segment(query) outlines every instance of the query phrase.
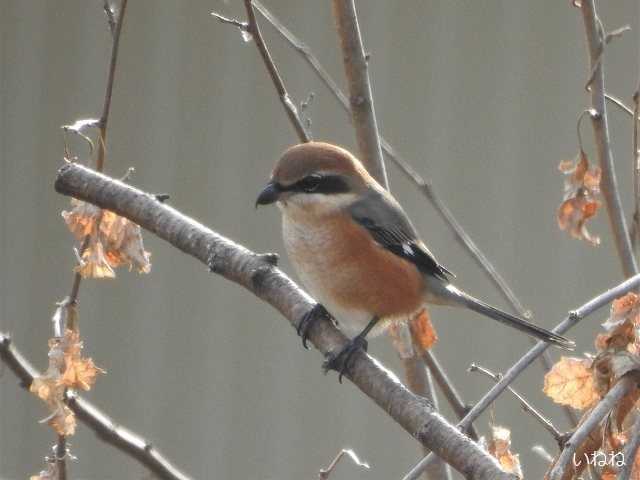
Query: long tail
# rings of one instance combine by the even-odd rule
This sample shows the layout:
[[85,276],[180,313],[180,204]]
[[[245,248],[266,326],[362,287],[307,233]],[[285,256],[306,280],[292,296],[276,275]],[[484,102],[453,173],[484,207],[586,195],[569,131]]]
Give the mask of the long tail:
[[448,297],[456,303],[511,327],[521,331],[533,337],[555,345],[563,349],[570,350],[575,350],[575,342],[513,315],[500,310],[477,299],[460,290],[454,286],[449,284],[446,288],[449,294]]

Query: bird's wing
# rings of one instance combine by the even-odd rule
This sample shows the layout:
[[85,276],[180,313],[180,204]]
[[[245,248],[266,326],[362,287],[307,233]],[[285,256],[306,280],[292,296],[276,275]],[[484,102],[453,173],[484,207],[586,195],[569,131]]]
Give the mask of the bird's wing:
[[372,189],[365,193],[363,198],[352,203],[348,208],[348,212],[357,223],[366,229],[376,242],[382,247],[404,259],[410,261],[423,273],[437,277],[448,282],[450,276],[456,276],[437,262],[434,256],[420,240],[415,229],[401,207],[393,197],[383,192]]

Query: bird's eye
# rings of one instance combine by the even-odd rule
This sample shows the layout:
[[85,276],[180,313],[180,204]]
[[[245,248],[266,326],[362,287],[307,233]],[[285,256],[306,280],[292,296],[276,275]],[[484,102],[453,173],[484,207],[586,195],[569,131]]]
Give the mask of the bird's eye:
[[311,193],[317,190],[320,185],[322,178],[319,174],[312,174],[302,179],[300,183],[301,189],[307,193]]

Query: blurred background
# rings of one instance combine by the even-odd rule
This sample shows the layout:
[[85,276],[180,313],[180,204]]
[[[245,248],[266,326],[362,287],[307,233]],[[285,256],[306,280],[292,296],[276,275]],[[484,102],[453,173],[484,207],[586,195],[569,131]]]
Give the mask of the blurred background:
[[[589,103],[583,87],[588,75],[582,15],[566,1],[358,1],[381,132],[422,175],[429,177],[450,208],[542,325],[552,327],[570,310],[623,279],[603,209],[589,229],[603,239],[598,249],[573,239],[557,228],[555,214],[562,197],[563,179],[556,165],[577,154],[576,117]],[[152,253],[153,271],[147,276],[119,270],[117,280],[84,281],[80,293],[80,323],[86,353],[108,372],[87,396],[116,420],[148,438],[193,478],[312,479],[342,447],[351,446],[373,468],[366,472],[344,462],[331,478],[384,479],[401,477],[419,457],[418,444],[350,384],[339,385],[335,375],[322,376],[318,352],[304,352],[294,331],[276,312],[244,290],[208,272],[204,266],[147,233],[144,243]],[[217,23],[210,11],[244,19],[243,2],[208,0],[164,2],[130,0],[124,25],[110,121],[106,173],[118,177],[134,166],[133,184],[153,192],[169,192],[173,206],[254,250],[283,252],[277,209],[253,210],[254,200],[281,151],[297,140],[253,44],[243,42],[237,28]],[[44,369],[54,304],[69,293],[75,260],[72,239],[59,214],[70,202],[53,191],[53,181],[63,155],[62,125],[101,113],[111,40],[100,0],[1,0],[0,25],[0,327],[37,366]],[[531,346],[527,338],[473,314],[434,307],[431,314],[441,339],[434,350],[468,403],[475,401],[492,385],[489,379],[465,372],[471,361],[503,372]],[[47,414],[44,404],[18,387],[14,374],[4,368],[0,380],[0,479],[22,479],[38,472],[55,439],[53,431],[37,422]],[[391,187],[438,258],[459,276],[459,286],[499,306],[508,307],[429,205],[392,165],[388,165]],[[303,61],[263,20],[263,34],[296,102],[316,94],[309,111],[314,137],[354,148],[356,141],[346,116]],[[605,56],[607,90],[629,103],[638,81],[640,6],[635,0],[598,1],[607,31],[628,24],[634,29],[610,44]],[[341,86],[345,83],[330,2],[270,0],[265,4],[308,44]],[[521,455],[526,478],[540,478],[547,464],[530,449],[539,444],[556,454],[553,439],[506,393],[476,424],[485,433],[491,419],[512,429],[513,449]],[[145,468],[99,440],[81,424],[70,445],[78,460],[70,465],[70,478],[103,479],[149,478]],[[632,213],[631,120],[619,110],[609,107],[614,156],[628,219]],[[568,428],[561,410],[541,393],[543,373],[536,363],[514,385],[563,429]],[[578,341],[578,353],[593,350],[593,338],[608,313],[603,309],[569,334]],[[370,352],[399,374],[400,364],[386,337],[370,343]],[[586,150],[594,162],[590,125],[585,121]],[[73,140],[76,153],[84,156],[84,145]],[[292,273],[285,257],[281,267]]]

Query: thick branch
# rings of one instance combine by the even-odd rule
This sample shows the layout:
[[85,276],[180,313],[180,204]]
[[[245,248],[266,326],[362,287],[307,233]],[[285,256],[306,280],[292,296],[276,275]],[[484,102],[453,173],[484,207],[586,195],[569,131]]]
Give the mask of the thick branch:
[[[313,300],[275,266],[265,261],[263,257],[219,235],[170,207],[159,202],[151,195],[76,164],[67,164],[60,169],[55,185],[57,191],[110,210],[129,219],[209,266],[212,271],[244,287],[274,307],[295,326],[314,305]],[[364,352],[358,352],[344,375],[415,438],[466,476],[476,479],[512,479],[513,477],[500,469],[495,460],[433,410],[428,402],[412,393],[376,361]],[[348,340],[328,321],[315,323],[309,333],[309,340],[324,354],[342,349]]]
[[[544,342],[539,342],[532,348],[511,367],[506,372],[500,381],[495,384],[472,408],[457,426],[464,430],[484,412],[507,387],[540,355],[550,346]],[[637,274],[594,298],[572,312],[552,330],[555,334],[563,334],[587,316],[619,297],[636,288],[640,285],[640,274]],[[434,458],[434,454],[430,454],[413,467],[403,480],[416,480]]]
[[[92,429],[99,438],[115,447],[137,460],[160,478],[164,480],[190,480],[190,478],[181,472],[150,443],[138,435],[119,425],[96,407],[86,400],[71,392],[67,392],[65,402],[75,414],[79,420]],[[28,390],[34,378],[41,375],[13,345],[9,335],[0,333],[0,358],[19,379],[22,387]]]
[[591,92],[591,101],[594,113],[591,117],[598,157],[602,172],[601,187],[606,204],[611,227],[619,257],[626,277],[637,274],[639,270],[632,250],[631,243],[619,193],[615,171],[608,127],[602,58],[603,49],[605,48],[604,33],[600,31],[599,22],[595,8],[595,0],[581,0],[581,9],[585,26],[590,64],[590,69],[593,73],[591,82],[588,86]]
[[570,480],[573,476],[575,472],[575,466],[572,461],[576,450],[580,447],[590,434],[604,419],[619,402],[625,396],[633,389],[638,387],[638,376],[637,372],[633,372],[624,376],[613,386],[602,400],[589,413],[587,417],[579,426],[569,440],[565,443],[564,448],[557,460],[548,477],[551,480]]
[[360,154],[360,158],[369,172],[379,183],[388,188],[388,183],[382,153],[374,107],[372,92],[368,72],[368,67],[355,8],[354,0],[333,0],[333,11],[340,42],[350,96],[350,108]]

